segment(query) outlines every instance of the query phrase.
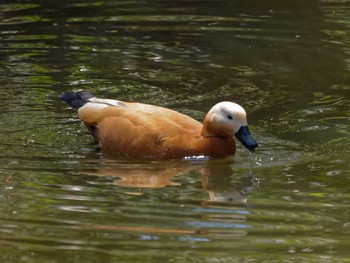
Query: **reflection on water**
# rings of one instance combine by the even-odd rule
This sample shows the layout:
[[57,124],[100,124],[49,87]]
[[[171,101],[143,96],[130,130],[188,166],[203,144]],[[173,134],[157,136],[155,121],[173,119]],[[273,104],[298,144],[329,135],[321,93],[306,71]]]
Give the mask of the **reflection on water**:
[[[103,160],[96,164],[98,168],[82,170],[79,172],[82,174],[108,177],[112,178],[114,185],[119,186],[126,187],[126,193],[137,195],[144,194],[143,192],[135,192],[136,189],[148,188],[160,188],[168,186],[181,186],[181,183],[176,181],[177,177],[186,176],[190,174],[198,175],[201,179],[202,184],[202,188],[208,192],[208,200],[205,200],[205,203],[223,203],[242,204],[246,203],[248,193],[258,186],[258,180],[249,175],[244,177],[244,185],[242,185],[243,182],[232,183],[234,175],[231,165],[231,161],[228,160],[219,162],[213,160],[197,159],[193,161],[187,160],[154,162],[144,163],[135,163],[127,161],[124,162],[112,160]],[[135,189],[133,192],[128,189]]]
[[[148,233],[152,235],[151,239],[158,239],[157,236],[161,234],[168,234],[195,235],[186,237],[193,240],[200,239],[194,236],[198,235],[207,234],[229,236],[239,236],[248,234],[243,229],[251,227],[246,224],[246,216],[249,212],[239,209],[233,213],[229,207],[233,204],[238,205],[245,204],[249,193],[259,184],[250,176],[246,176],[242,179],[235,179],[231,166],[232,162],[228,161],[223,162],[203,160],[189,161],[170,161],[139,163],[131,163],[126,160],[124,162],[108,161],[105,160],[98,163],[98,169],[92,170],[81,170],[81,174],[100,176],[107,178],[111,177],[114,185],[121,186],[120,191],[128,195],[135,196],[145,195],[149,194],[148,188],[157,188],[169,186],[176,188],[180,188],[186,181],[177,178],[185,177],[191,175],[196,177],[200,175],[202,187],[206,193],[203,197],[200,209],[196,208],[190,213],[197,213],[205,215],[202,220],[195,220],[185,221],[183,225],[178,228],[167,228],[155,225],[154,227],[125,224],[127,225],[115,224],[104,225],[88,224],[84,224],[80,226],[84,228],[139,233]],[[180,203],[176,213],[181,213],[181,210],[189,212],[186,204]],[[208,242],[208,238],[200,238],[202,239]],[[194,229],[203,229],[199,231]],[[67,207],[65,209],[71,209]]]
[[[349,204],[349,74],[350,66],[349,3],[341,0],[289,1],[108,1],[43,1],[5,0],[0,3],[0,206],[0,262],[108,262],[112,261],[133,262],[242,262],[246,261],[271,262],[348,262]],[[238,145],[237,156],[222,160],[191,159],[183,160],[139,160],[124,158],[108,160],[101,154],[74,113],[60,101],[59,96],[65,90],[84,89],[102,97],[158,104],[179,110],[201,121],[209,108],[218,101],[231,100],[239,103],[247,109],[251,131],[261,146],[253,156]]]
[[174,165],[171,167],[163,163],[157,164],[152,164],[147,165],[143,164],[125,162],[127,163],[118,163],[111,161],[109,162],[101,162],[98,169],[89,170],[85,170],[79,171],[83,174],[87,174],[100,176],[109,177],[113,178],[113,184],[119,186],[141,188],[159,188],[167,186],[174,186],[179,185],[171,180],[171,179],[176,176],[185,171],[182,167]]

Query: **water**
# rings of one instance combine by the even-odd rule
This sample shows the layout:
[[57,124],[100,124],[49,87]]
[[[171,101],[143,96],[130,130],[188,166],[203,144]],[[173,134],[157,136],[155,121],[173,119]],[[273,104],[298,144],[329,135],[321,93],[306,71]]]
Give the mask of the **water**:
[[[349,156],[350,2],[338,0],[300,1],[109,1],[5,1],[0,3],[0,199],[0,262],[315,262],[349,262],[350,204]],[[209,108],[218,101],[227,100],[238,102],[246,108],[251,132],[260,145],[256,153],[251,155],[239,145],[236,156],[224,159],[148,160],[125,158],[108,159],[100,153],[89,134],[73,112],[58,97],[63,91],[84,89],[102,97],[156,104],[178,110],[201,120]]]

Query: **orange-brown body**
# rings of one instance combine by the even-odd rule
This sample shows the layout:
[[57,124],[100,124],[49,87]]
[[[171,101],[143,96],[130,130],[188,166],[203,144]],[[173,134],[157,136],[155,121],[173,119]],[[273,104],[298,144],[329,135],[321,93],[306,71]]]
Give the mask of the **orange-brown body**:
[[78,111],[80,119],[89,127],[94,127],[97,139],[102,150],[107,153],[123,153],[135,157],[181,158],[187,156],[195,156],[202,155],[216,157],[221,157],[235,153],[235,143],[232,137],[203,137],[201,134],[203,124],[185,115],[175,111],[161,107],[138,103],[130,103],[122,102],[126,107],[122,106],[94,107],[87,104]]
[[254,152],[258,145],[251,136],[248,129],[245,110],[238,104],[231,102],[220,102],[213,106],[206,115],[203,124],[188,116],[167,108],[147,104],[126,102],[108,99],[100,99],[85,91],[65,92],[61,98],[73,108],[78,110],[79,117],[89,129],[99,144],[103,152],[110,153],[120,153],[135,157],[174,158],[179,158],[191,156],[199,156],[220,157],[235,154],[235,137],[250,151]]

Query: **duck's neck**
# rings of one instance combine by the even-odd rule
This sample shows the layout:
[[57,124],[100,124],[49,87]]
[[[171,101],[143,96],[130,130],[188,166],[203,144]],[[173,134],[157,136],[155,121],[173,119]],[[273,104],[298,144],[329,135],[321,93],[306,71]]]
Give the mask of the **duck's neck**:
[[198,141],[198,149],[201,149],[202,154],[205,155],[216,157],[221,157],[234,154],[235,152],[235,143],[234,138],[230,137],[208,136],[210,137],[202,137],[202,139]]

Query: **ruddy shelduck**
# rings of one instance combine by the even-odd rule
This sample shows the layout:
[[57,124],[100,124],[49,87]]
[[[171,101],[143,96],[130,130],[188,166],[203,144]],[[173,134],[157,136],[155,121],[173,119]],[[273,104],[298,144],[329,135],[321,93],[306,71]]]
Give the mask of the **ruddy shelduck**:
[[98,143],[103,152],[125,154],[131,157],[172,158],[179,158],[195,156],[224,157],[235,153],[235,137],[252,153],[258,145],[252,137],[248,129],[245,110],[238,104],[231,102],[221,102],[212,107],[204,118],[203,124],[188,116],[173,110],[162,107],[147,104],[97,98],[85,91],[66,92],[62,95],[62,99],[78,112],[78,116],[88,128]]

